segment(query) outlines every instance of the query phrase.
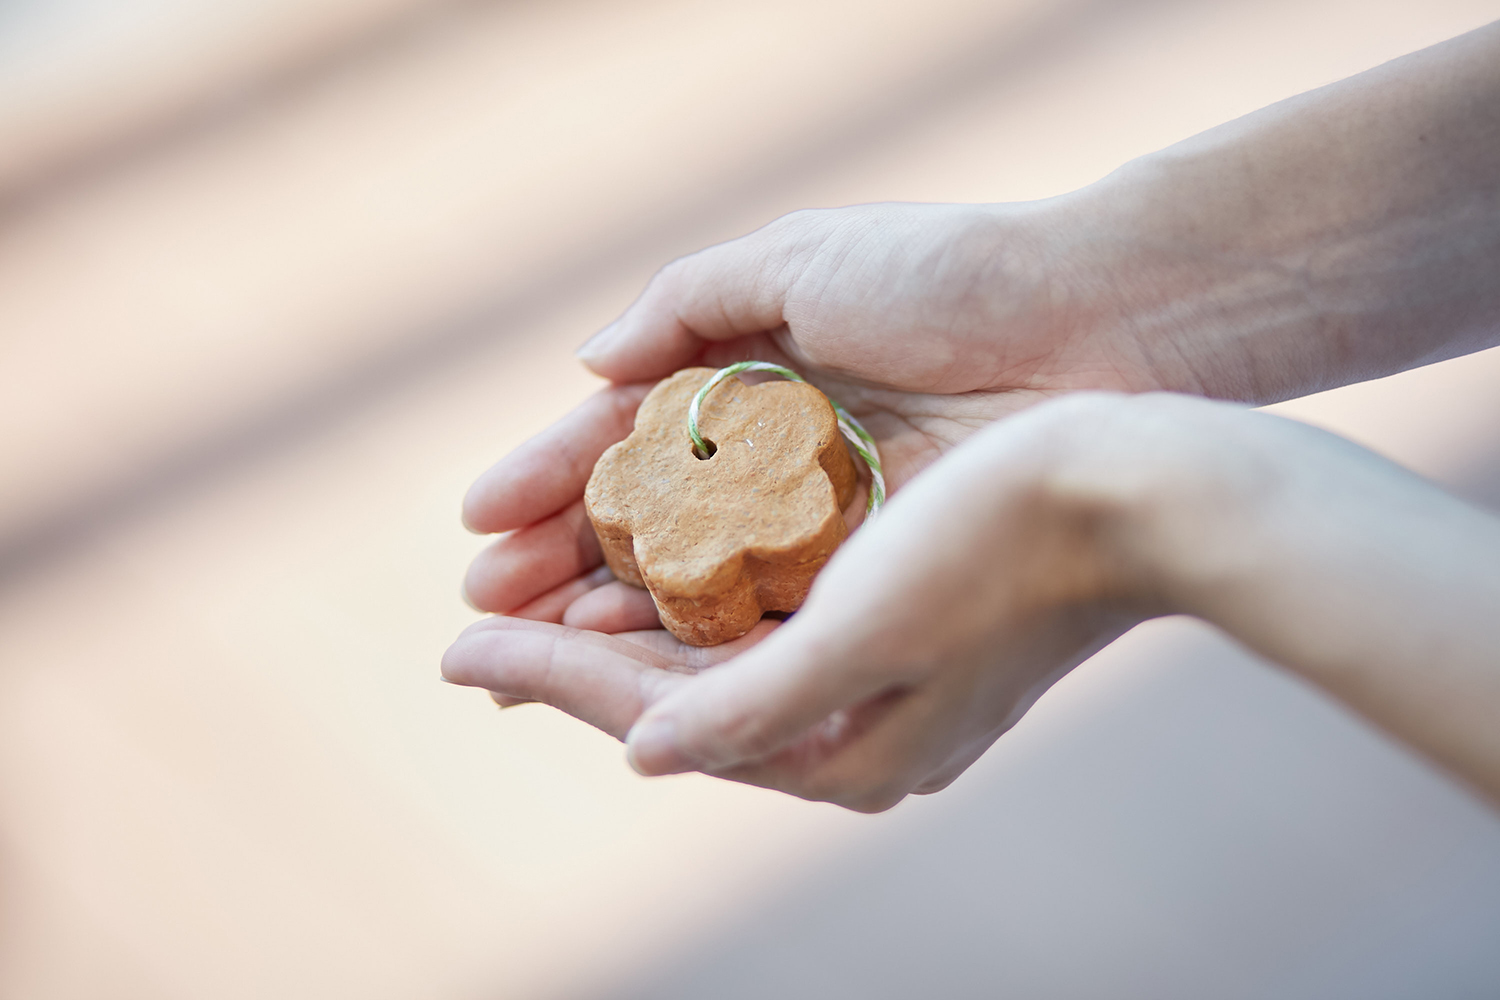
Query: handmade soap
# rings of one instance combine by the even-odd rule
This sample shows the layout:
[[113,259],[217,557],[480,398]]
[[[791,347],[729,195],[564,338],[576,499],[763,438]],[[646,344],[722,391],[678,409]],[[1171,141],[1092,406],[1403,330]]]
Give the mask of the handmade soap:
[[599,458],[586,489],[585,503],[608,564],[617,579],[650,590],[664,625],[683,642],[701,646],[722,643],[746,633],[768,611],[794,611],[803,603],[814,577],[848,533],[842,512],[854,493],[857,476],[829,401],[811,384],[775,380],[750,386],[731,376],[711,390],[700,407],[698,427],[712,454],[698,458],[685,423],[690,401],[715,372],[707,367],[682,370],[656,386],[640,406],[633,432]]

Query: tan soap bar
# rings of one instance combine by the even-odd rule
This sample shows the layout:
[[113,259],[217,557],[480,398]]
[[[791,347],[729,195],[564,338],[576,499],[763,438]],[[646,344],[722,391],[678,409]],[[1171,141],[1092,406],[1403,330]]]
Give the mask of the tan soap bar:
[[749,387],[733,376],[712,389],[700,408],[698,430],[714,451],[706,460],[696,456],[685,422],[691,400],[715,370],[691,367],[657,384],[640,407],[633,432],[599,458],[586,489],[585,502],[608,564],[617,579],[650,590],[664,625],[683,642],[699,646],[722,643],[746,633],[768,611],[795,611],[804,601],[813,578],[848,533],[842,512],[855,491],[856,471],[840,435],[835,413],[823,393],[805,383],[772,380]]

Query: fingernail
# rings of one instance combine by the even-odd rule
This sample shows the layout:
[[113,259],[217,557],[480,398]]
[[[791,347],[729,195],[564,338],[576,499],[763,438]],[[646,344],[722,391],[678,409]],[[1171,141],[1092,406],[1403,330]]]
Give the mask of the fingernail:
[[586,363],[597,359],[607,351],[612,342],[619,338],[621,327],[621,321],[617,320],[595,334],[575,351],[575,356]]
[[692,761],[683,754],[678,745],[676,722],[670,718],[658,718],[639,721],[627,736],[627,759],[631,767],[640,774],[650,776],[678,773],[695,769]]

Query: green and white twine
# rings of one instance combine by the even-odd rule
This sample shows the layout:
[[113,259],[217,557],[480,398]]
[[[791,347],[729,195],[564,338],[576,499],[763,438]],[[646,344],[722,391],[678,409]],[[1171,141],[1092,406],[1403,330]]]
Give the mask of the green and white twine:
[[[886,488],[876,443],[864,427],[837,402],[828,399],[837,417],[840,431],[870,470],[871,482],[866,513],[866,522],[874,517],[886,500]],[[716,371],[698,391],[690,403],[687,418],[688,431],[696,452],[701,458],[709,455],[708,445],[699,433],[698,420],[700,406],[710,391],[727,378],[746,371],[760,371],[773,373],[793,381],[806,383],[806,379],[794,371],[782,366],[760,361],[743,361]]]

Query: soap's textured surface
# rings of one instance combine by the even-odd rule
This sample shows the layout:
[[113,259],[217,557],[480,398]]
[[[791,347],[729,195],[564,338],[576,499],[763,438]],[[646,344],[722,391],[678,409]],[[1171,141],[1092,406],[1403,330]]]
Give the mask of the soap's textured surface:
[[842,511],[853,496],[857,476],[828,400],[810,384],[773,380],[749,387],[733,376],[712,389],[699,411],[699,431],[715,450],[707,460],[696,457],[685,423],[692,395],[714,374],[711,368],[681,370],[655,387],[640,407],[632,434],[606,451],[594,469],[585,494],[586,507],[610,567],[618,579],[650,590],[664,625],[683,642],[712,646],[743,635],[768,611],[792,611],[801,605],[817,572],[847,534]]

